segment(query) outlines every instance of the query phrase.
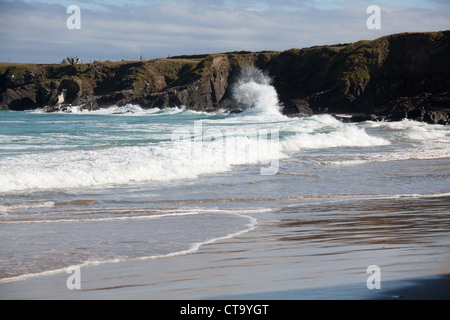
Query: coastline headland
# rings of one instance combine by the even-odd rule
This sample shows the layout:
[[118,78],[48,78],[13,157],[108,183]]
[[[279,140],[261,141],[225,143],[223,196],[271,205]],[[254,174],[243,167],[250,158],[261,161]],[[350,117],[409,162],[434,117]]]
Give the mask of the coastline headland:
[[182,56],[144,61],[98,62],[70,65],[0,63],[0,110],[26,110],[42,108],[49,112],[64,111],[68,105],[77,105],[82,109],[95,110],[113,105],[138,104],[144,108],[163,108],[184,106],[188,109],[207,112],[221,110],[240,112],[243,106],[232,97],[233,85],[245,66],[254,66],[270,76],[277,91],[284,115],[301,117],[320,113],[352,115],[341,119],[349,121],[413,119],[433,124],[448,124],[450,120],[450,30],[437,32],[396,34],[382,37],[375,40],[288,50],[283,52],[268,51],[258,52],[245,51],[213,54]]

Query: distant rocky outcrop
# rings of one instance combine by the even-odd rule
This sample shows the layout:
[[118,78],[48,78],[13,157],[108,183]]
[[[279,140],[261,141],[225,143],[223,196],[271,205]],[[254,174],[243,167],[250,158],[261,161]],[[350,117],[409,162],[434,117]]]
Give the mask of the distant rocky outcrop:
[[319,113],[348,114],[353,116],[342,118],[348,121],[413,119],[430,123],[448,124],[450,120],[450,31],[396,34],[369,41],[289,50],[282,52],[235,52],[207,55],[183,56],[147,61],[99,62],[75,65],[0,64],[0,108],[12,110],[43,108],[50,112],[64,109],[71,105],[77,105],[90,110],[135,102],[145,108],[164,108],[184,105],[188,109],[203,111],[227,110],[240,113],[245,107],[234,100],[230,89],[244,66],[253,65],[263,70],[272,77],[282,105],[282,112],[287,115],[301,117]]

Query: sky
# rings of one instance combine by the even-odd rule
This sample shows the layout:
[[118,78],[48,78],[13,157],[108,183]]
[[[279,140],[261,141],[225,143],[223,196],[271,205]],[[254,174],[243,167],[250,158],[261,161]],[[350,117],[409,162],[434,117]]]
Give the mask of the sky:
[[[346,43],[362,40],[372,40],[385,35],[403,32],[420,32],[450,30],[450,0],[369,0],[331,0],[264,0],[256,1],[234,0],[126,0],[0,0],[0,62],[41,63],[60,63],[66,56],[78,56],[85,62],[110,60],[115,61],[163,58],[177,55],[214,53],[236,51],[259,51],[268,50],[281,51],[318,45]],[[366,22],[372,16],[366,10],[371,4],[380,7],[380,29],[368,29]],[[71,4],[80,7],[80,29],[68,29],[67,21],[74,13],[66,11]]]

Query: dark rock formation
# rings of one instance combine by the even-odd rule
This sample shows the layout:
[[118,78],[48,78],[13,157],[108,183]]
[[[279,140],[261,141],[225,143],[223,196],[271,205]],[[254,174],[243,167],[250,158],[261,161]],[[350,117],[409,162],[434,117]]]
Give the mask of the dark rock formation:
[[354,114],[353,120],[372,120],[376,119],[399,120],[406,118],[433,123],[447,124],[449,115],[450,65],[450,31],[441,32],[400,34],[383,37],[373,41],[361,41],[350,44],[330,46],[324,46],[302,49],[293,49],[282,53],[270,61],[269,70],[275,79],[274,83],[282,100],[299,99],[307,101],[314,113],[345,113]]
[[243,67],[249,65],[258,67],[270,76],[279,95],[284,115],[301,117],[319,113],[342,114],[353,114],[352,118],[341,118],[346,121],[385,120],[400,120],[406,118],[432,123],[449,124],[450,94],[450,31],[396,34],[371,41],[360,41],[356,43],[288,50],[284,52],[236,52],[208,55],[186,56],[135,62],[108,62],[69,66],[47,65],[0,64],[0,109],[21,110],[46,107],[48,111],[60,110],[68,105],[77,105],[89,110],[134,102],[145,108],[164,108],[184,105],[188,109],[200,111],[214,111],[221,109],[239,113],[246,108],[232,99],[231,89]]
[[2,94],[1,98],[3,99],[1,104],[4,109],[16,110],[21,111],[33,108],[36,104],[36,93],[33,87],[25,85],[17,88],[6,88]]
[[282,113],[288,116],[293,117],[308,117],[313,115],[313,110],[309,107],[309,103],[305,100],[297,99],[291,99],[293,100],[288,100],[283,103],[283,106]]
[[204,71],[204,75],[188,84],[179,86],[169,87],[161,91],[152,93],[142,98],[136,100],[136,102],[145,107],[152,108],[163,108],[180,106],[182,105],[191,110],[209,112],[224,109],[234,110],[240,107],[237,103],[233,104],[230,98],[231,96],[229,88],[233,72],[228,57],[224,55],[216,55],[210,57],[210,61],[204,63],[200,68]]
[[[5,110],[6,109],[20,111],[32,109],[38,107],[48,107],[48,111],[56,111],[61,104],[65,104],[76,105],[80,104],[82,95],[82,88],[81,81],[77,79],[65,79],[60,81],[56,80],[42,82],[35,84],[20,85],[12,88],[5,88],[1,96],[1,104]],[[63,92],[64,100],[60,103],[58,98]]]

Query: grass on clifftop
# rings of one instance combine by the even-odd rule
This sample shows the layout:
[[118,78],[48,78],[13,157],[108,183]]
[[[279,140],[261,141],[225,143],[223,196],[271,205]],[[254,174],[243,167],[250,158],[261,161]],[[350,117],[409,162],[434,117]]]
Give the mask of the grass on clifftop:
[[152,92],[162,89],[179,78],[184,74],[194,69],[201,61],[201,59],[158,59],[146,61],[96,62],[76,65],[40,64],[0,63],[0,75],[3,85],[6,85],[7,78],[11,81],[18,85],[30,84],[31,85],[37,85],[42,82],[65,79],[66,78],[76,78],[82,81],[83,90],[92,94],[100,94],[106,91],[128,89],[140,90]]
[[[338,82],[345,87],[360,87],[372,79],[375,71],[382,67],[394,70],[393,77],[397,67],[415,63],[412,58],[420,62],[426,59],[437,62],[430,64],[430,68],[440,68],[425,70],[435,77],[441,77],[444,84],[449,82],[447,75],[450,73],[450,51],[441,49],[450,43],[450,31],[441,32],[396,34],[369,41],[359,41],[354,43],[319,46],[301,49],[293,49],[282,52],[267,51],[263,52],[231,52],[225,53],[181,56],[144,61],[98,62],[76,65],[0,63],[0,82],[2,86],[38,85],[43,82],[68,78],[81,79],[84,92],[91,94],[102,94],[113,91],[128,89],[144,94],[161,90],[165,88],[185,85],[211,74],[212,70],[226,68],[230,71],[238,69],[245,65],[255,65],[267,71],[274,77],[277,87],[280,91],[291,92],[296,91],[299,98],[334,88]],[[414,53],[423,50],[434,49],[437,53],[432,57],[421,57]]]

